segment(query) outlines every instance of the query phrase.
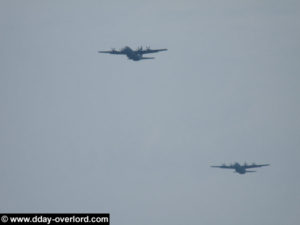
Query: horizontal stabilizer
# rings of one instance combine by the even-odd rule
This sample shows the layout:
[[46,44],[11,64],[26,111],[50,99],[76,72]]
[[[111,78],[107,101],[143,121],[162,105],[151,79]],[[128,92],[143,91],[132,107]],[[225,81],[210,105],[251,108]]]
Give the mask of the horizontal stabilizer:
[[143,57],[140,59],[154,59],[154,57]]

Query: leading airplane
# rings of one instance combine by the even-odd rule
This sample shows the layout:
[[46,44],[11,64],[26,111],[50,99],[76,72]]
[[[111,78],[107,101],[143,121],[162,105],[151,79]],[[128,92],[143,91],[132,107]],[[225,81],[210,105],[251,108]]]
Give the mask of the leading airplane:
[[119,55],[125,55],[130,59],[134,61],[137,61],[147,59],[154,59],[154,57],[143,57],[143,54],[147,54],[154,53],[162,51],[166,51],[168,49],[150,49],[150,47],[148,47],[145,49],[144,49],[141,47],[136,50],[133,50],[129,47],[127,46],[125,47],[119,51],[113,49],[110,51],[98,51],[98,53],[105,53]]
[[264,164],[258,165],[254,163],[250,165],[247,165],[246,163],[243,165],[238,164],[240,163],[236,163],[234,164],[228,165],[228,166],[224,164],[220,166],[210,166],[212,167],[226,169],[234,169],[235,171],[236,172],[240,174],[244,174],[250,172],[255,172],[257,171],[246,170],[252,168],[256,168],[265,166],[269,166],[271,164]]

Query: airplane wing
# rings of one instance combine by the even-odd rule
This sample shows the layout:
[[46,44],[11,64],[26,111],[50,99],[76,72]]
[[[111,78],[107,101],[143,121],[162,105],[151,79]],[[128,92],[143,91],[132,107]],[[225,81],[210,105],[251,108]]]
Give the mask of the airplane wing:
[[223,165],[221,166],[210,166],[216,168],[230,169],[234,169],[236,168],[231,165],[227,166],[228,165]]
[[136,50],[141,54],[147,54],[154,53],[162,51],[167,51],[167,49],[152,49],[148,48],[144,50],[142,49]]
[[112,51],[98,51],[98,53],[102,53],[115,54],[124,54],[124,53],[114,50],[110,50]]
[[269,166],[271,164],[262,164],[260,165],[254,164],[250,165],[245,165],[243,166],[247,169],[250,168],[254,168],[266,166]]

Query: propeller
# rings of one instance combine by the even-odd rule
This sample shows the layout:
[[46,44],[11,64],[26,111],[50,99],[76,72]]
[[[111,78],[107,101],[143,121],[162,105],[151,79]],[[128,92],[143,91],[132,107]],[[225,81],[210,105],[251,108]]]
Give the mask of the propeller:
[[247,166],[247,163],[245,161],[244,166]]
[[150,46],[147,46],[146,49],[149,50],[150,50]]
[[111,48],[112,52],[115,52],[116,51],[115,48]]

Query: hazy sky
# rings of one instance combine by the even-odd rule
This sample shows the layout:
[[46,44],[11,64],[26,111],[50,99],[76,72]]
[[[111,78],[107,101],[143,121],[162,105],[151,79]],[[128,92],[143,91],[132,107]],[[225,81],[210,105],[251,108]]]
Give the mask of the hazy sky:
[[[300,151],[300,2],[291,0],[226,0],[161,0],[143,1],[139,0],[49,1],[0,0],[0,180],[0,212],[110,212],[112,225],[199,225],[203,224],[214,225],[253,224],[276,225],[300,223],[300,171],[299,167]],[[139,46],[150,46],[154,48],[168,48],[167,52],[153,54],[156,60],[130,61],[124,56],[98,54],[97,50],[108,50],[113,47],[118,49],[127,45],[135,49]],[[235,162],[271,163],[271,167],[259,168],[256,173],[241,175],[225,170],[210,168],[211,165]]]

